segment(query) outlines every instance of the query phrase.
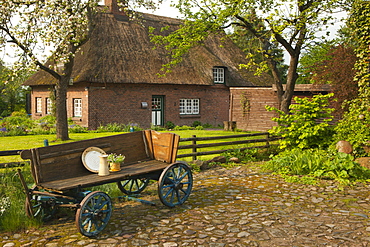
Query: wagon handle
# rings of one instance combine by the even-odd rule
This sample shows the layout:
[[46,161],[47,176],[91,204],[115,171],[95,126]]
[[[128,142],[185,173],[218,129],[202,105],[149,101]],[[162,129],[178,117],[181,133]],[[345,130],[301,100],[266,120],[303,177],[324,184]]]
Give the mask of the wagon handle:
[[26,194],[26,208],[27,206],[26,210],[30,212],[32,212],[31,197],[30,192],[31,194],[30,190],[27,185],[23,176],[23,174],[22,174],[20,169],[17,169],[17,173],[21,181],[21,183],[23,187]]

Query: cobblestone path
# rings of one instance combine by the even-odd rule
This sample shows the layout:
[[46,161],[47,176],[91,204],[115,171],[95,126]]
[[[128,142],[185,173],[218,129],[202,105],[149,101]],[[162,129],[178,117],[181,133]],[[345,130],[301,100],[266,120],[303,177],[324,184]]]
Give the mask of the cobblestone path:
[[354,187],[346,188],[342,191],[338,190],[334,183],[327,182],[325,186],[300,185],[285,182],[277,176],[258,173],[254,170],[246,166],[230,169],[218,168],[195,175],[193,191],[187,202],[183,206],[172,209],[167,208],[160,203],[156,195],[144,195],[143,199],[154,201],[158,205],[152,206],[134,202],[115,202],[113,215],[106,229],[95,239],[90,239],[78,234],[74,222],[73,215],[48,223],[40,229],[19,233],[5,234],[0,232],[0,246],[49,246],[163,246],[167,247],[174,246],[359,246],[370,246],[370,196],[369,185],[361,185]]

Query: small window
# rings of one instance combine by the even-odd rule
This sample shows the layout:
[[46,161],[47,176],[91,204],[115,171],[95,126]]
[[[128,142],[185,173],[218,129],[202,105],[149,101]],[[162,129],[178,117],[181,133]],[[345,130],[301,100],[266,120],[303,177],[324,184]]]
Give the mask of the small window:
[[225,83],[225,68],[221,67],[214,67],[213,69],[213,73],[214,83],[216,83],[220,84]]
[[74,109],[73,114],[74,112],[74,117],[82,117],[82,99],[80,98],[77,98],[73,99],[73,105]]
[[52,112],[52,102],[50,98],[46,98],[46,114],[51,114]]
[[190,115],[199,114],[199,99],[180,99],[180,114],[185,114]]
[[36,97],[36,103],[35,101],[36,105],[36,113],[42,113],[42,98],[40,97]]

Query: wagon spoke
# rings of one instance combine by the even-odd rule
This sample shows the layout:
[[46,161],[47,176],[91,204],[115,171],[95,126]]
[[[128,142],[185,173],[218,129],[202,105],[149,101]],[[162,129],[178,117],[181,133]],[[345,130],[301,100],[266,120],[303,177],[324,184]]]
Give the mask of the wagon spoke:
[[88,237],[93,237],[100,233],[107,225],[112,213],[112,206],[111,201],[109,197],[105,192],[96,191],[87,195],[80,203],[80,207],[77,211],[76,216],[76,224],[81,234],[82,234]]
[[117,182],[117,184],[120,190],[124,193],[128,195],[137,194],[141,192],[146,188],[149,183],[149,179],[145,178],[141,178],[139,179],[130,179]]
[[173,207],[180,204],[183,204],[189,196],[191,191],[192,185],[192,174],[190,168],[186,164],[180,163],[176,163],[167,167],[162,173],[159,180],[158,185],[158,192],[161,202],[165,205],[169,207]]

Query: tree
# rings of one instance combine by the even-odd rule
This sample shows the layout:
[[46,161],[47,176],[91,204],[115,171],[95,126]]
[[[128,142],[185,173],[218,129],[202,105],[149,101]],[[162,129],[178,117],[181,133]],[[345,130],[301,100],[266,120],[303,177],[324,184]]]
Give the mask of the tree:
[[[70,79],[74,62],[74,56],[76,52],[89,38],[89,34],[93,27],[92,17],[95,13],[98,4],[98,0],[60,0],[52,1],[30,0],[25,1],[11,0],[0,0],[0,44],[10,43],[17,48],[17,54],[22,60],[22,65],[30,65],[43,70],[52,75],[57,81],[55,88],[56,95],[55,100],[57,125],[56,123],[57,134],[57,138],[64,140],[69,139],[67,119],[66,100],[68,83]],[[52,55],[46,60],[49,48],[53,49]]]
[[[74,62],[74,57],[79,48],[87,42],[94,27],[94,15],[103,10],[97,6],[100,0],[56,0],[52,1],[36,0],[27,0],[23,1],[15,0],[0,0],[0,49],[3,48],[5,43],[10,43],[17,48],[16,55],[21,58],[21,67],[28,66],[33,66],[34,69],[41,69],[52,75],[57,81],[55,88],[55,95],[56,123],[57,138],[63,140],[69,139],[67,117],[66,100],[68,84],[71,78]],[[137,0],[131,1],[129,6],[127,0],[120,0],[120,6],[126,9],[143,6],[148,9],[154,9],[158,7],[153,0],[145,1]],[[117,0],[105,0],[115,6],[118,12]],[[53,55],[49,56],[51,50]]]
[[21,86],[23,82],[28,76],[27,70],[20,73],[15,73],[10,69],[4,66],[0,63],[0,117],[5,117],[9,116],[12,112],[17,111],[25,111],[26,97],[27,88]]
[[[171,51],[170,54],[173,60],[168,64],[164,66],[164,70],[168,69],[180,61],[182,56],[193,46],[200,44],[209,34],[221,31],[233,26],[237,26],[250,32],[260,43],[260,49],[265,59],[262,65],[269,67],[274,78],[274,82],[277,88],[277,95],[279,104],[281,110],[287,113],[293,94],[296,81],[298,77],[297,70],[300,55],[306,43],[315,39],[318,31],[322,30],[325,26],[330,24],[334,19],[332,14],[344,6],[342,1],[334,0],[294,0],[287,1],[265,0],[205,0],[201,1],[195,0],[181,0],[176,6],[185,17],[184,25],[178,30],[167,36],[153,36],[152,40],[158,44],[165,45],[167,49]],[[289,67],[286,80],[284,82],[281,72],[278,68],[278,63],[277,58],[271,50],[277,46],[273,44],[277,44],[289,54]],[[263,25],[255,25],[259,21],[263,22]],[[286,82],[285,88],[282,86]]]

